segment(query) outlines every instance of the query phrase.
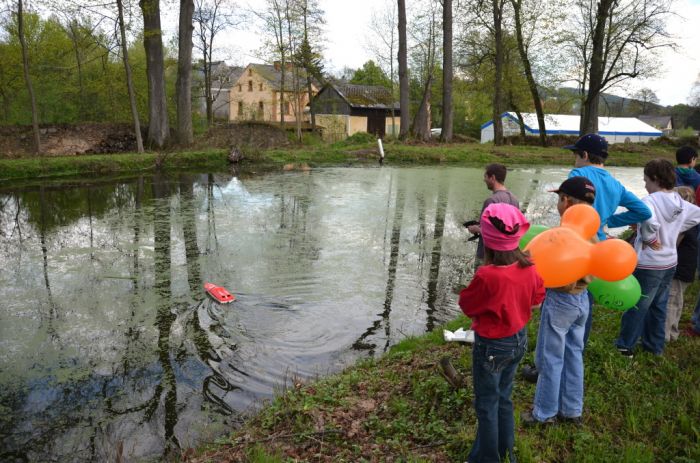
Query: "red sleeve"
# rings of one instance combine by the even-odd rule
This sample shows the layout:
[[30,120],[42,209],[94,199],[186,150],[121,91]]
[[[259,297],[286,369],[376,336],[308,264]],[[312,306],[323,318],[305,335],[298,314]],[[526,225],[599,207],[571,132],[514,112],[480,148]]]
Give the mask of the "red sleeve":
[[[532,306],[539,305],[544,300],[546,292],[543,281],[539,274],[535,273],[534,278],[535,276],[536,283],[535,288],[533,294],[533,301]],[[534,268],[534,266],[531,267]]]
[[468,287],[464,289],[460,292],[459,305],[465,315],[469,316],[470,318],[483,312],[486,307],[489,292],[488,291],[485,279],[481,275],[478,269]]
[[695,191],[696,199],[696,205],[700,206],[700,184]]

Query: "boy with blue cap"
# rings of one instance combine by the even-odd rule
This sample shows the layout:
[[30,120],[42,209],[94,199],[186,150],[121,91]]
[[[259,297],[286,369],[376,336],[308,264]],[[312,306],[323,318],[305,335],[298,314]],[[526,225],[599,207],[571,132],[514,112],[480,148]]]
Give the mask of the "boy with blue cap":
[[[605,169],[604,164],[608,157],[608,143],[604,137],[591,133],[581,137],[572,145],[563,146],[575,155],[574,168],[570,172],[568,177],[584,177],[590,180],[594,186],[596,192],[593,206],[600,216],[601,224],[597,234],[599,240],[606,240],[605,227],[614,228],[626,226],[643,222],[651,217],[651,211],[639,198],[627,189]],[[526,380],[536,383],[537,377],[537,370],[533,367],[524,367],[522,373]],[[584,334],[584,347],[589,338],[592,321],[592,311],[589,311]],[[616,214],[615,212],[620,205],[628,210]],[[593,298],[589,296],[591,309],[593,304]]]

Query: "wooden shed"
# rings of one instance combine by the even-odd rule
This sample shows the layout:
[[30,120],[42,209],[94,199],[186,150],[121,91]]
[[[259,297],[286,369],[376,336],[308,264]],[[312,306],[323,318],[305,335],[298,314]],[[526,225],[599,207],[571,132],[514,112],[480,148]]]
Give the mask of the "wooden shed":
[[358,132],[369,132],[382,139],[386,134],[399,135],[400,114],[399,103],[395,102],[389,89],[379,86],[344,84],[335,84],[327,83],[314,98],[312,103],[316,116],[317,125],[323,129],[323,135],[325,139],[334,140],[344,138]]

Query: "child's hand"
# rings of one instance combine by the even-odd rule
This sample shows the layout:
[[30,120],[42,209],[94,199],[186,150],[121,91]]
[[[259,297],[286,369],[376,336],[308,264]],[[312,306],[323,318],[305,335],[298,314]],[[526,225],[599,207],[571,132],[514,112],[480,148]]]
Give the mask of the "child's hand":
[[662,245],[660,241],[657,241],[653,243],[648,245],[652,250],[657,251],[661,250],[662,249]]

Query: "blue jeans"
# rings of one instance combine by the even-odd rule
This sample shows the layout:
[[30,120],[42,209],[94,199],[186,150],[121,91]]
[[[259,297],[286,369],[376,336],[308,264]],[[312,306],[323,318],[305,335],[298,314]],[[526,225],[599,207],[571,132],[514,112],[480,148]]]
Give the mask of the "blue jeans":
[[535,354],[535,361],[539,374],[534,398],[533,417],[539,421],[543,421],[558,414],[571,418],[582,416],[584,372],[583,364],[584,332],[589,312],[589,303],[588,290],[578,294],[570,294],[548,290],[541,309],[541,317]]
[[671,280],[675,273],[675,267],[665,270],[635,269],[633,274],[639,282],[642,295],[636,306],[626,311],[622,316],[620,332],[616,344],[617,348],[633,349],[641,336],[642,342],[642,347],[646,350],[658,355],[662,354],[665,346],[665,330],[666,310]]
[[517,462],[514,452],[514,420],[511,396],[514,376],[527,347],[527,329],[523,327],[521,331],[512,336],[496,339],[484,338],[476,335],[472,353],[472,369],[474,388],[474,404],[478,421],[477,434],[468,458],[469,463],[500,463],[508,456],[511,463]]
[[700,333],[700,293],[698,296],[698,300],[695,307],[694,311],[691,317],[691,326],[694,331],[698,333]]
[[584,334],[583,338],[584,350],[587,345],[592,325],[593,307],[595,300],[590,292],[586,292],[588,295],[588,306],[589,304],[588,315],[585,324]]

